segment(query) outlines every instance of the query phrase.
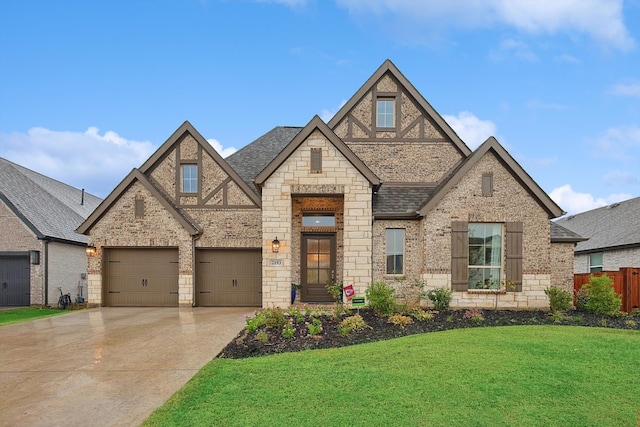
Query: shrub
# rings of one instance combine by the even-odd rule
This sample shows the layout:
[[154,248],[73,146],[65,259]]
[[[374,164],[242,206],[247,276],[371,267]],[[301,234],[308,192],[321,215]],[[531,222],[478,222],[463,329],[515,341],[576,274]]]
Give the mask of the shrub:
[[313,318],[310,320],[312,320],[310,324],[307,324],[307,328],[309,332],[310,335],[315,336],[319,335],[322,331],[322,322],[317,318]]
[[426,296],[434,305],[434,309],[438,311],[445,311],[449,310],[452,297],[452,294],[450,290],[446,288],[436,288],[427,292]]
[[367,288],[365,292],[369,305],[376,314],[376,315],[386,317],[392,314],[396,307],[396,298],[394,294],[394,288],[385,282],[380,281],[378,282],[372,282]]
[[482,315],[482,310],[477,308],[471,308],[466,310],[463,316],[464,319],[470,319],[472,320],[476,323],[480,323],[484,321],[484,317]]
[[573,302],[571,293],[564,289],[556,287],[550,287],[545,289],[545,293],[549,299],[550,307],[551,311],[555,313],[558,312],[563,312],[567,310],[572,307]]
[[282,331],[282,336],[286,339],[291,339],[294,335],[296,330],[291,322],[287,322],[289,323],[286,323]]
[[586,294],[586,300],[585,305],[586,311],[597,314],[618,315],[622,302],[621,297],[616,294],[612,286],[612,280],[605,274],[599,277],[591,276],[588,283],[581,288]]
[[340,334],[344,336],[348,335],[351,331],[360,330],[367,326],[362,317],[358,314],[350,316],[341,321],[338,327]]
[[414,322],[412,321],[411,317],[399,314],[396,314],[389,317],[389,322],[396,326],[403,328],[408,325]]
[[285,315],[284,310],[278,307],[270,309],[264,310],[265,318],[265,325],[267,329],[281,330],[287,322]]
[[264,311],[257,311],[253,317],[246,317],[246,328],[249,332],[253,332],[257,330],[257,329],[265,324],[266,318]]
[[256,339],[263,343],[266,343],[268,340],[268,336],[265,331],[259,331],[256,336]]
[[410,314],[417,320],[420,321],[426,321],[433,320],[433,313],[420,309],[416,309],[418,308],[412,310]]

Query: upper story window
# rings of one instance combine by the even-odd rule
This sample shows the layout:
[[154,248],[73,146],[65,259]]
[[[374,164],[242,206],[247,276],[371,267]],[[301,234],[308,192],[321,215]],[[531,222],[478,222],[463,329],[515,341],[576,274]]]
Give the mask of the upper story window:
[[182,165],[182,193],[198,193],[198,169],[197,165]]
[[376,112],[376,126],[379,128],[395,128],[395,99],[378,99],[376,107],[377,107]]
[[405,229],[386,229],[386,274],[404,274],[404,251]]
[[468,226],[469,257],[468,266],[468,289],[500,289],[502,277],[502,267],[503,228],[501,224],[479,223],[470,223]]
[[599,272],[603,271],[603,255],[602,251],[597,253],[591,253],[589,256],[589,272],[593,273],[594,272]]

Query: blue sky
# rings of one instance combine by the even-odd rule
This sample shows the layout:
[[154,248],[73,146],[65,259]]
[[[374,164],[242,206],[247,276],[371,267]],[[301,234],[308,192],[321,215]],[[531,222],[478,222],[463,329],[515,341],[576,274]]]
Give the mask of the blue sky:
[[492,134],[565,211],[575,213],[640,195],[640,0],[503,0],[428,2],[420,0],[158,0],[57,0],[1,0],[0,5],[0,156],[104,198],[132,168],[137,167],[187,119],[225,156],[279,125],[304,126],[316,113],[327,121],[388,57],[473,149]]

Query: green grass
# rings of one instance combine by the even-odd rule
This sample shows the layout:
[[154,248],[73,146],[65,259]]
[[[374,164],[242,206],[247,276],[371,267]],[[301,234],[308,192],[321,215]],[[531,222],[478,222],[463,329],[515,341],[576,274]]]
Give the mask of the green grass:
[[239,360],[216,359],[211,362],[145,422],[145,426],[197,425],[252,426],[270,425],[287,426],[431,425],[440,426],[637,426],[640,421],[640,333],[633,331],[561,326],[513,326],[458,330],[410,336],[393,340],[328,350],[318,350]]
[[14,309],[0,310],[0,326],[10,324],[23,322],[39,318],[53,316],[66,313],[68,311],[50,308],[42,308],[26,307],[24,308],[18,308]]

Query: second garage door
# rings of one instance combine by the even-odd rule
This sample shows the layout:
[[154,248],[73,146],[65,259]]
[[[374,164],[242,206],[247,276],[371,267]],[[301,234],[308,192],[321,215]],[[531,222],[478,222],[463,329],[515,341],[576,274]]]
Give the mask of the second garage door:
[[196,305],[201,306],[262,306],[261,249],[217,250],[198,250],[196,254]]
[[178,249],[125,249],[115,248],[105,250],[106,275],[105,304],[109,306],[157,306],[178,307]]
[[0,306],[30,306],[30,266],[28,253],[24,254],[0,255]]

